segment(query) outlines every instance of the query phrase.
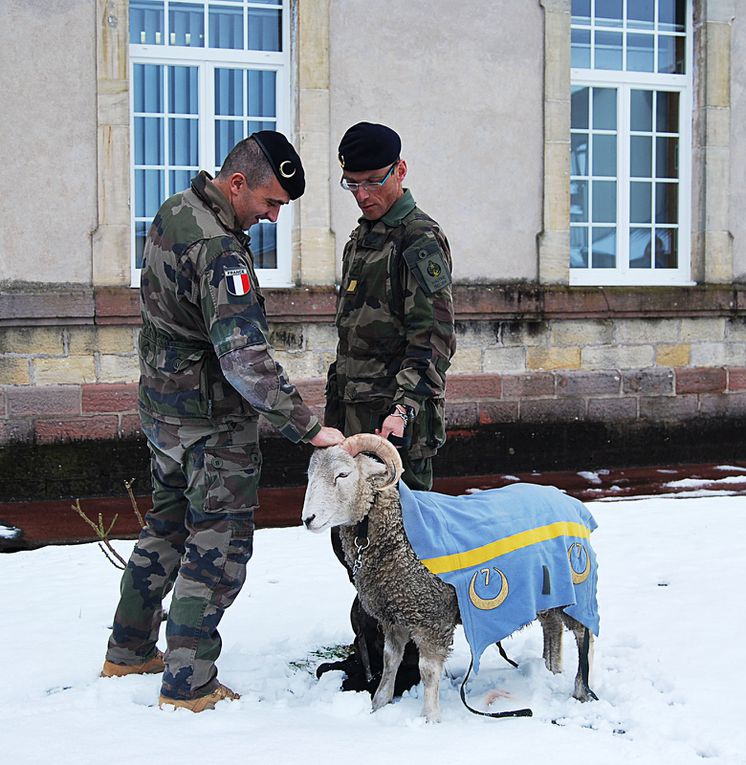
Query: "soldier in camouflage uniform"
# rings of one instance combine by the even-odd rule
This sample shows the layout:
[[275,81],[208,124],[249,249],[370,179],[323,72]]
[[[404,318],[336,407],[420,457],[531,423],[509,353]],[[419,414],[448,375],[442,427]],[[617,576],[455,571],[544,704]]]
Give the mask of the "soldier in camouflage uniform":
[[[342,442],[342,432],[320,425],[272,355],[264,307],[245,230],[262,219],[276,221],[281,205],[302,195],[305,186],[301,160],[282,134],[263,130],[238,143],[230,153],[216,179],[201,171],[192,181],[191,188],[168,199],[156,214],[145,245],[140,294],[143,326],[139,338],[140,379],[139,402],[142,426],[151,452],[153,506],[123,576],[119,601],[102,673],[103,677],[163,671],[160,703],[200,711],[239,696],[218,681],[215,663],[222,647],[218,627],[222,615],[241,589],[251,553],[261,461],[258,439],[258,417],[262,413],[287,439],[320,447]],[[163,597],[174,586],[167,622],[165,656],[156,650]]]
[[[343,172],[341,186],[352,192],[363,214],[344,249],[341,286],[337,304],[336,323],[339,338],[335,362],[331,366],[327,377],[325,424],[339,428],[347,436],[362,432],[377,432],[399,446],[404,468],[402,479],[411,489],[428,490],[432,487],[432,458],[445,440],[445,375],[455,348],[454,320],[451,289],[451,256],[447,239],[436,222],[417,207],[410,191],[402,186],[408,167],[400,156],[401,140],[389,127],[364,122],[349,128],[339,145],[339,159]],[[382,664],[382,637],[378,625],[355,602],[352,617],[357,650],[343,668],[348,675],[345,687],[375,689]],[[398,676],[397,693],[419,681],[416,650],[410,642]],[[345,562],[334,529],[331,537],[338,556]],[[362,658],[363,681],[356,680]]]

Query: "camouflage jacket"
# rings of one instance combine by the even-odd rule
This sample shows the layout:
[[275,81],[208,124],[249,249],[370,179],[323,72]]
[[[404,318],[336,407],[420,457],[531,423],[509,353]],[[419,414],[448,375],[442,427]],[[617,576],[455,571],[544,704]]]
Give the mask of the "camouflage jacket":
[[[444,439],[444,413],[445,375],[456,347],[451,289],[451,256],[447,240],[436,222],[417,207],[409,190],[404,194],[381,220],[371,221],[361,218],[344,250],[342,282],[337,304],[336,323],[339,338],[336,359],[329,371],[327,383],[327,412],[333,411],[336,402],[357,403],[379,399],[411,406],[418,415],[424,402],[430,402],[428,438],[436,449]],[[439,434],[433,442],[433,431]]]
[[[186,419],[204,418],[216,421],[237,417],[257,418],[260,412],[291,441],[309,441],[321,427],[272,355],[264,304],[255,273],[247,235],[238,227],[232,207],[203,171],[192,180],[191,188],[166,200],[153,221],[145,247],[140,292],[143,326],[139,338],[140,381],[139,406],[155,418],[178,424]],[[232,384],[228,382],[221,366],[221,358],[234,351],[251,351],[247,362],[232,370]]]

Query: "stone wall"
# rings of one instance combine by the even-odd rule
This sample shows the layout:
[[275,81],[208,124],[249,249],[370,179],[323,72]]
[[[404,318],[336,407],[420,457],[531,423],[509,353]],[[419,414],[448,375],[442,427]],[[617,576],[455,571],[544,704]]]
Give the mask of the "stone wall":
[[[622,290],[456,286],[458,348],[448,380],[448,423],[451,430],[477,430],[489,425],[591,422],[627,426],[637,423],[672,423],[711,418],[739,418],[746,415],[746,291],[736,287]],[[41,302],[19,304],[11,295],[0,295],[3,318],[0,322],[0,443],[44,444],[79,440],[124,439],[137,435],[136,386],[138,371],[135,347],[138,324],[135,290],[104,290],[38,296],[52,316],[61,314],[60,304],[70,307],[66,317],[44,319]],[[313,407],[322,411],[324,373],[333,357],[336,339],[332,318],[334,295],[332,289],[268,291],[272,340],[278,358]],[[267,426],[265,436],[275,435]]]

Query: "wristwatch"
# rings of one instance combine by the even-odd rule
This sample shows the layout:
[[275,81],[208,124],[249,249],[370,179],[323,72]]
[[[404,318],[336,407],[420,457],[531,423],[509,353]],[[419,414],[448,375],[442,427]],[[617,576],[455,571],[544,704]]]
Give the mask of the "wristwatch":
[[399,417],[403,420],[405,429],[414,418],[414,411],[411,406],[400,404],[396,404],[389,410],[389,415]]

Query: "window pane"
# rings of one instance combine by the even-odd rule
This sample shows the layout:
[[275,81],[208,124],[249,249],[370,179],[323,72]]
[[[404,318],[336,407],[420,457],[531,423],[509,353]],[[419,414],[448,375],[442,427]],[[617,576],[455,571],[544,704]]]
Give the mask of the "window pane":
[[630,173],[632,177],[647,178],[652,178],[652,138],[645,136],[631,136],[630,141]]
[[203,5],[177,4],[171,3],[169,9],[169,44],[177,46],[198,47],[204,47],[204,9]]
[[244,124],[243,120],[216,120],[215,125],[215,166],[220,167],[228,153],[235,145],[240,140],[245,137],[244,132]]
[[163,147],[163,120],[159,118],[152,118],[134,117],[134,141],[135,155],[134,160],[136,165],[160,165],[164,164]]
[[685,70],[685,38],[678,36],[658,35],[658,73],[684,74]]
[[659,26],[662,30],[684,32],[686,29],[686,0],[659,0]]
[[571,189],[571,200],[570,213],[572,222],[588,222],[588,181],[571,181],[570,187]]
[[590,21],[591,4],[590,0],[572,0],[571,7],[572,23],[589,23]]
[[632,131],[652,131],[652,91],[633,90],[631,93],[631,109],[630,126]]
[[588,135],[585,133],[571,134],[571,175],[578,176],[576,175],[586,176],[589,174],[588,169]]
[[249,7],[248,12],[248,41],[250,50],[281,51],[282,47],[281,11],[272,9],[259,9]]
[[574,129],[588,129],[589,125],[589,95],[590,89],[587,87],[573,87],[571,93],[571,127]]
[[590,68],[590,63],[591,59],[590,52],[590,30],[579,29],[571,29],[571,66],[574,68]]
[[244,16],[242,7],[235,7],[210,5],[209,15],[210,47],[244,50]]
[[198,67],[174,66],[169,66],[169,112],[173,114],[198,114]]
[[248,134],[263,130],[276,130],[276,121],[272,120],[256,121],[258,120],[250,120],[248,123]]
[[592,257],[591,264],[593,268],[612,268],[616,267],[616,229],[605,227],[594,227],[592,230]]
[[650,228],[634,228],[630,230],[629,255],[629,261],[630,268],[651,268],[652,263],[651,244],[652,233]]
[[593,159],[593,176],[616,177],[617,171],[617,161],[616,136],[610,135],[594,135],[592,139]]
[[652,183],[647,183],[634,182],[630,184],[630,223],[651,223],[652,191]]
[[600,25],[605,25],[618,27],[622,25],[622,0],[596,0],[595,5],[595,9],[596,23]]
[[627,19],[628,27],[642,29],[652,29],[654,26],[654,3],[649,0],[627,0]]
[[151,65],[135,64],[134,69],[134,112],[162,113],[164,109],[163,94],[163,67],[159,65]]
[[656,140],[656,177],[678,178],[678,138],[672,138],[658,137]]
[[277,268],[277,253],[276,226],[267,222],[262,222],[251,227],[249,233],[251,240],[251,249],[255,265],[259,268]]
[[194,119],[169,119],[169,164],[174,165],[190,166],[194,167],[198,165],[198,121]]
[[662,229],[656,228],[655,235],[655,269],[672,269],[678,267],[678,231],[675,229]]
[[135,44],[164,44],[163,28],[164,22],[163,4],[162,0],[130,0],[129,7],[129,21],[130,43]]
[[592,222],[609,223],[616,223],[616,181],[595,181],[592,185]]
[[196,168],[189,170],[173,170],[169,172],[170,194],[172,194],[186,190],[190,187],[191,179],[193,177],[197,174]]
[[593,117],[592,122],[594,130],[616,130],[617,126],[617,122],[616,89],[610,88],[593,88]]
[[678,184],[674,183],[656,183],[656,190],[655,222],[659,224],[674,224],[678,223]]
[[679,125],[679,92],[656,92],[656,130],[659,132],[678,133]]
[[622,70],[622,37],[621,33],[596,31],[595,36],[595,69]]
[[136,201],[135,210],[136,218],[150,218],[154,217],[164,198],[164,187],[163,170],[135,170],[135,197]]
[[633,71],[654,72],[654,35],[629,34],[627,38],[627,70]]
[[570,243],[571,247],[570,268],[588,268],[588,230],[584,227],[572,227],[570,231]]
[[277,113],[276,98],[276,72],[272,71],[253,70],[248,72],[248,93],[249,115],[259,117],[275,117]]
[[243,85],[243,70],[223,68],[215,70],[215,111],[216,115],[239,116],[244,116]]

